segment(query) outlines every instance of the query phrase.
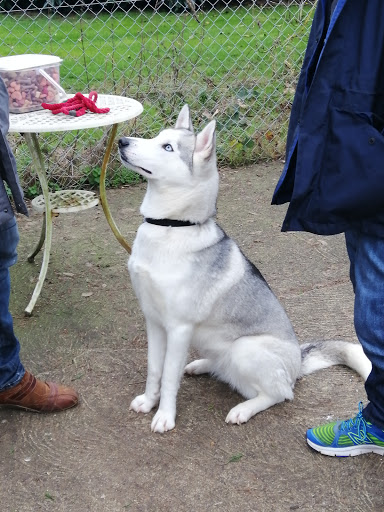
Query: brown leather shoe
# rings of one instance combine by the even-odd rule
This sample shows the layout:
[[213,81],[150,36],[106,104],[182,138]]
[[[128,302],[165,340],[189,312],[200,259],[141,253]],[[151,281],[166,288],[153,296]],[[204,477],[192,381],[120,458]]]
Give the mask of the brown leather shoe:
[[37,379],[31,373],[26,372],[20,383],[13,387],[4,391],[0,392],[0,407],[3,406],[15,408],[21,408],[28,411],[37,412],[58,412],[78,405],[78,396],[75,390],[71,388],[58,385],[52,382],[44,382]]

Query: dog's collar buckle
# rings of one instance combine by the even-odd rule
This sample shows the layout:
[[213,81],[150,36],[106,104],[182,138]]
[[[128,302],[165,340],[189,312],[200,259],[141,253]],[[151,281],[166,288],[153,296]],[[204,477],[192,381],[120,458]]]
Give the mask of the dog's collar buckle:
[[181,227],[194,226],[198,224],[189,221],[185,221],[170,219],[161,219],[145,218],[144,221],[154,225],[156,225],[168,227]]

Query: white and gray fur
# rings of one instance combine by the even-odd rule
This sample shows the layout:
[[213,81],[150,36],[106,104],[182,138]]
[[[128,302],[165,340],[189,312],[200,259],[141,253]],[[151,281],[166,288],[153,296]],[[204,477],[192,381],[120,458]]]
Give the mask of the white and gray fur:
[[[177,393],[183,373],[195,374],[209,373],[226,382],[247,399],[229,411],[225,421],[234,424],[244,423],[259,412],[277,403],[293,398],[293,389],[297,379],[318,369],[337,364],[347,364],[366,379],[371,369],[360,345],[339,341],[312,343],[299,346],[292,325],[283,308],[256,267],[244,256],[237,245],[215,222],[218,181],[215,145],[215,121],[210,122],[197,136],[193,131],[189,109],[186,104],[179,115],[174,129],[163,130],[155,139],[123,138],[118,141],[122,163],[147,178],[149,184],[140,210],[145,218],[190,221],[196,225],[181,227],[158,226],[145,222],[139,227],[128,264],[133,286],[145,316],[148,341],[148,372],[145,392],[132,401],[130,408],[137,412],[147,413],[159,404],[152,422],[152,430],[161,433],[175,427]],[[185,365],[191,345],[197,350],[202,358]]]

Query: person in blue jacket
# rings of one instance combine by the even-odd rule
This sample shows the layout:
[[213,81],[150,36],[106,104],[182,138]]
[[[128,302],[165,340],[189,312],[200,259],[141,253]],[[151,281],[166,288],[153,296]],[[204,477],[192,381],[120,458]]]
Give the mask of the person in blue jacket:
[[14,200],[14,205],[17,212],[27,215],[28,211],[24,201],[16,170],[16,163],[10,147],[6,138],[9,126],[9,103],[8,92],[2,79],[0,77],[0,407],[12,407],[37,412],[57,412],[78,405],[78,395],[74,389],[51,382],[45,382],[38,379],[24,368],[19,355],[20,345],[13,328],[13,320],[9,310],[10,288],[10,274],[9,267],[16,263],[17,255],[16,249],[19,241],[19,235],[14,212],[5,186],[6,182]]
[[344,232],[350,263],[350,275],[355,294],[354,320],[356,333],[373,368],[365,384],[368,400],[365,409],[360,402],[357,416],[347,421],[330,423],[307,431],[307,441],[311,447],[326,455],[347,456],[370,452],[384,454],[384,0],[318,0],[305,55],[292,108],[287,139],[286,162],[272,200],[273,204],[290,203],[282,227],[283,231],[307,231],[317,234],[330,235]]

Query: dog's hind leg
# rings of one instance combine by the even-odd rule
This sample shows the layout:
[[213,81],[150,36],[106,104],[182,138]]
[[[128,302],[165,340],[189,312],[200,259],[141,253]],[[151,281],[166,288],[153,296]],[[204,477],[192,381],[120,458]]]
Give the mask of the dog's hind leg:
[[293,399],[293,389],[297,374],[300,368],[300,352],[297,344],[291,346],[284,341],[268,336],[246,337],[237,339],[232,348],[230,363],[222,377],[227,382],[248,400],[232,408],[226,418],[226,423],[238,424],[245,423],[254,415],[280,402]]
[[284,400],[283,396],[280,401],[275,398],[264,393],[260,393],[257,397],[254,398],[241,403],[231,409],[226,418],[225,422],[232,424],[241,424],[247,422],[251,417],[264,410]]
[[209,373],[212,371],[212,364],[210,360],[208,359],[197,359],[199,360],[195,360],[187,365],[186,366],[184,370],[186,374],[191,375],[198,375],[202,374]]
[[293,390],[289,380],[285,369],[274,369],[270,368],[270,374],[267,379],[264,374],[262,382],[257,377],[244,373],[243,379],[238,374],[236,385],[233,381],[232,384],[247,400],[239,404],[231,409],[226,418],[226,423],[239,424],[247,422],[250,418],[258,413],[267,409],[272,406],[285,400],[293,400]]

